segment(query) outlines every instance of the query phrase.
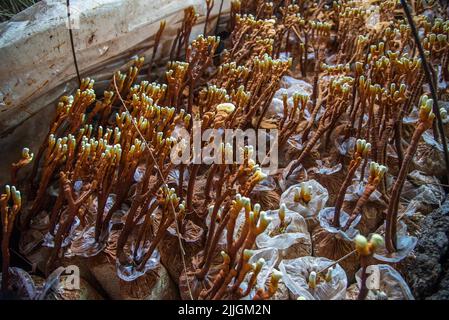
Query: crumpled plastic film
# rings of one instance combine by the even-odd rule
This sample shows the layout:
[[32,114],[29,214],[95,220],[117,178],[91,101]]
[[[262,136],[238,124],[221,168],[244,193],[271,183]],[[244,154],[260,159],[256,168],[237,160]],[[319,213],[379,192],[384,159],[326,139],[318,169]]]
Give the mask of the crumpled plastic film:
[[[174,186],[178,185],[180,176],[180,170],[178,169],[172,169],[169,173],[167,179],[167,184],[170,185],[174,185]],[[189,170],[184,170],[184,175],[183,173],[184,178],[183,183],[183,187],[186,188],[189,180]]]
[[[121,224],[125,222],[127,214],[129,210],[129,205],[125,203],[121,203],[121,208],[115,211],[112,215],[111,220],[111,224],[114,225]],[[116,194],[112,193],[108,195],[105,206],[103,215],[106,216],[109,211],[112,207],[113,206],[116,199]],[[94,198],[89,208],[89,212],[91,213],[94,218],[98,209],[98,199]]]
[[[344,199],[345,201],[354,202],[358,201],[359,198],[363,195],[365,188],[365,183],[361,182],[351,184],[346,191],[346,193]],[[377,190],[375,190],[370,196],[368,200],[368,201],[373,202],[378,201],[382,202],[381,200],[382,194]]]
[[[16,289],[15,288],[16,297],[22,300],[31,300],[35,298],[37,293],[37,289],[33,280],[31,276],[24,270],[20,268],[16,267],[9,267],[10,276],[10,280],[14,282]],[[2,281],[2,275],[0,272],[0,285]]]
[[309,275],[313,271],[317,273],[330,265],[334,263],[334,261],[321,257],[314,257],[308,256],[296,259],[288,260],[284,260],[280,263],[279,268],[283,275],[282,278],[287,287],[290,291],[294,298],[302,297],[308,300],[340,300],[345,298],[347,283],[347,278],[343,269],[337,264],[333,268],[332,275],[332,279],[329,283],[323,280],[318,282],[315,289],[310,288],[308,284]]
[[293,185],[297,184],[299,182],[297,178],[298,175],[302,175],[303,174],[306,178],[307,176],[307,171],[301,164],[293,170],[291,174],[287,177],[287,175],[289,172],[291,168],[296,162],[296,160],[293,160],[289,162],[289,164],[283,169],[281,169],[282,174],[279,180],[279,185],[282,191],[284,191]]
[[312,196],[310,202],[306,204],[301,202],[294,201],[295,188],[300,188],[300,184],[297,184],[290,187],[281,195],[280,204],[285,204],[288,209],[296,212],[302,215],[306,220],[306,221],[315,219],[321,209],[325,206],[329,196],[327,190],[320,184],[315,180],[309,180],[304,182],[307,187],[311,186],[312,190],[311,194]]
[[[119,277],[121,279],[128,282],[136,279],[145,274],[147,271],[156,269],[160,264],[160,255],[159,250],[155,249],[151,256],[147,261],[143,269],[139,270],[133,265],[121,265],[118,259],[116,259],[117,274]],[[137,259],[140,259],[145,253],[145,248],[140,248],[137,253]],[[134,247],[132,244],[129,251],[132,253],[134,252]]]
[[444,153],[444,149],[441,143],[435,140],[433,134],[428,131],[425,131],[422,136],[424,142],[418,145],[418,147],[413,159],[415,164],[418,169],[429,175],[441,176],[445,174],[446,168],[445,169]]
[[[374,258],[382,262],[389,263],[398,263],[409,255],[415,247],[417,243],[418,239],[413,236],[409,236],[407,233],[407,226],[403,221],[399,221],[397,228],[397,244],[396,242],[397,251],[390,254],[385,247],[381,248],[374,254]],[[383,231],[385,228],[385,224],[381,227]]]
[[320,175],[331,175],[340,171],[342,167],[342,165],[343,164],[339,163],[331,167],[329,167],[327,163],[323,162],[324,161],[317,159],[316,162],[317,166],[310,169],[313,173]]
[[286,209],[285,212],[285,223],[288,226],[283,230],[279,230],[280,225],[279,210],[271,210],[266,212],[267,217],[272,218],[272,220],[265,231],[256,238],[256,244],[258,248],[275,248],[279,250],[280,256],[284,259],[291,259],[300,257],[310,255],[312,250],[310,235],[307,229],[307,224],[304,218],[299,214],[293,211]]
[[[255,191],[268,191],[275,190],[276,188],[276,183],[272,175],[268,175],[267,178],[262,181],[256,185],[253,189]],[[269,170],[262,169],[263,172],[267,174],[269,174],[267,171]]]
[[418,121],[419,117],[418,112],[418,108],[415,106],[414,106],[411,112],[407,115],[403,117],[402,121],[404,124],[408,124],[413,125]]
[[340,154],[344,156],[349,154],[354,148],[356,142],[356,138],[352,137],[349,137],[347,140],[345,136],[340,136],[336,138],[335,145]]
[[422,136],[422,137],[425,142],[439,151],[442,152],[444,151],[442,144],[435,140],[434,136],[429,131],[425,131]]
[[[236,219],[236,221],[233,234],[233,239],[235,239],[239,237],[246,221],[245,220],[245,211],[246,210],[242,209]],[[227,228],[224,228],[218,241],[217,246],[217,251],[219,252],[222,250],[226,250],[227,248]],[[206,224],[209,230],[210,227],[212,211],[214,206],[210,206],[209,208],[209,212],[207,215],[206,220]],[[215,227],[215,231],[217,230],[219,223],[219,214],[217,214],[216,224]]]
[[29,229],[21,233],[21,236],[19,242],[19,250],[21,254],[26,255],[32,251],[39,246],[48,230],[49,222],[49,216],[46,211],[42,211],[36,215],[32,221],[31,225]]
[[[321,210],[318,215],[318,219],[320,223],[320,226],[330,233],[334,233],[339,235],[343,239],[348,241],[352,241],[360,232],[355,228],[360,221],[362,215],[358,215],[358,216],[351,224],[346,231],[342,231],[342,230],[333,226],[332,223],[335,211],[335,207],[328,207]],[[349,215],[341,209],[340,216],[340,226],[344,227],[348,221]]]
[[[80,222],[79,218],[75,217],[68,234],[64,239],[61,245],[61,247],[67,247],[73,241],[79,238],[82,234],[81,230],[79,230]],[[44,237],[42,246],[53,248],[55,243],[54,242],[54,236],[48,232]],[[57,224],[55,228],[55,233],[56,235],[60,225],[61,224]]]
[[[368,287],[370,290],[367,296],[366,300],[377,300],[375,293],[371,289],[382,292],[387,295],[388,300],[414,300],[413,296],[410,289],[405,281],[398,271],[397,271],[389,265],[385,264],[371,265],[370,275],[368,276],[368,280],[370,284]],[[356,274],[357,287],[360,288],[361,280],[361,268]]]
[[298,150],[298,151],[303,149],[304,147],[304,145],[301,140],[302,136],[301,134],[292,134],[287,140],[287,144],[292,148]]
[[[74,256],[90,257],[94,256],[98,254],[105,249],[107,245],[107,241],[101,242],[95,241],[95,226],[91,226],[86,228],[81,237],[75,240],[71,244],[70,249],[70,253]],[[109,233],[111,230],[113,224],[109,224]]]

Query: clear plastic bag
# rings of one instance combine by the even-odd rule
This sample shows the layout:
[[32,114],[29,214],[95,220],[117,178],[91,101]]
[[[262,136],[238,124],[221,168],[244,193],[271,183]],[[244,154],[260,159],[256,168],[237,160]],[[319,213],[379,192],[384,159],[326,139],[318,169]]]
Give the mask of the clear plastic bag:
[[333,268],[331,282],[322,281],[318,282],[315,289],[310,288],[308,282],[310,273],[313,271],[317,273],[333,264],[334,261],[321,257],[314,257],[308,256],[290,260],[284,260],[279,264],[279,268],[283,275],[282,278],[287,287],[290,291],[293,298],[303,297],[307,300],[340,300],[345,298],[347,283],[347,278],[343,269],[337,264]]
[[[95,241],[95,226],[88,226],[82,234],[82,236],[71,243],[70,250],[70,254],[73,256],[91,257],[96,255],[103,251],[107,246],[107,242]],[[109,224],[108,234],[111,230],[113,224]]]
[[[127,214],[130,208],[128,204],[122,202],[121,207],[121,208],[117,210],[112,214],[111,221],[110,221],[112,225],[115,225],[124,223],[126,219]],[[103,214],[104,216],[105,217],[109,211],[113,206],[115,201],[116,201],[116,194],[110,193],[107,198]],[[89,208],[89,211],[92,215],[94,217],[96,216],[98,209],[98,199],[94,198]]]
[[311,196],[311,200],[307,204],[302,202],[297,202],[294,200],[295,192],[295,188],[300,188],[301,184],[297,184],[290,187],[281,195],[280,204],[285,204],[288,209],[294,211],[298,213],[305,218],[308,224],[316,222],[317,216],[320,211],[326,204],[329,196],[327,190],[320,184],[315,180],[308,180],[303,183],[308,187],[312,187]]
[[352,279],[359,266],[359,261],[356,255],[346,256],[354,250],[354,239],[357,234],[359,234],[359,230],[355,229],[360,220],[360,216],[353,221],[347,230],[343,231],[342,229],[346,224],[350,216],[345,212],[341,210],[340,217],[340,224],[341,228],[337,228],[333,226],[333,221],[335,209],[334,207],[327,207],[320,211],[318,216],[319,222],[319,227],[314,231],[313,238],[313,250],[315,256],[325,257],[332,260],[337,260],[343,257],[348,256],[340,262],[340,266],[344,269],[347,275],[348,279]]
[[[415,247],[417,243],[418,239],[413,236],[409,236],[407,233],[407,225],[402,221],[398,221],[397,238],[397,244],[396,242],[397,251],[393,253],[389,253],[385,247],[380,248],[373,256],[379,261],[386,263],[397,263],[409,256],[412,251]],[[382,231],[385,230],[385,225],[382,226]]]
[[342,167],[342,165],[343,164],[339,163],[334,166],[329,167],[327,163],[326,163],[321,160],[316,160],[316,167],[314,167],[310,169],[314,174],[321,175],[331,175],[340,171]]
[[266,230],[256,238],[256,244],[258,248],[275,248],[279,250],[280,256],[284,259],[293,259],[298,257],[311,255],[312,249],[310,235],[307,229],[307,224],[304,218],[299,214],[293,211],[286,209],[285,212],[285,224],[287,225],[284,230],[279,230],[280,225],[279,210],[266,211],[267,217],[272,219]]
[[[350,185],[347,189],[345,195],[344,200],[350,202],[354,202],[358,201],[361,196],[363,195],[365,188],[365,183],[361,182],[357,182]],[[378,202],[382,204],[384,203],[381,199],[382,195],[378,190],[375,190],[374,192],[370,194],[370,196],[368,200],[370,202]]]
[[[64,239],[61,245],[62,248],[66,247],[70,245],[72,241],[78,239],[82,234],[81,230],[79,230],[80,225],[80,221],[78,217],[75,217],[68,234]],[[42,246],[53,248],[54,246],[54,235],[48,232],[44,237]],[[60,225],[61,224],[57,224],[55,228],[55,233],[56,235]]]
[[291,148],[299,151],[303,149],[304,145],[301,140],[302,136],[301,134],[293,134],[287,139],[287,143]]
[[45,235],[47,232],[49,225],[49,216],[46,211],[42,211],[33,219],[29,229],[21,233],[21,237],[19,243],[19,250],[21,254],[26,255],[30,253],[40,245],[43,240]]
[[[303,80],[298,79],[288,76],[283,76],[280,83],[281,87],[275,94],[274,97],[282,101],[282,95],[287,94],[288,99],[291,99],[294,94],[297,93],[304,95],[310,96],[312,94],[313,88],[311,84]],[[292,103],[292,100],[288,101]]]
[[356,138],[354,137],[349,137],[347,140],[345,136],[339,136],[335,141],[335,145],[337,150],[339,151],[340,155],[345,156],[349,154],[354,148],[356,142]]
[[[318,217],[319,222],[321,227],[330,233],[338,234],[340,238],[348,241],[352,241],[359,233],[355,228],[360,221],[362,215],[358,215],[358,216],[351,224],[346,231],[342,231],[341,228],[337,228],[333,226],[332,222],[334,217],[335,209],[334,207],[326,207],[319,212]],[[340,215],[340,226],[345,227],[349,219],[349,214],[341,210]]]
[[432,206],[438,207],[444,201],[445,197],[445,193],[439,181],[436,177],[427,175],[423,172],[416,170],[410,172],[408,176],[411,182],[407,181],[404,185],[403,190],[401,194],[401,198],[408,201],[414,201],[428,204]]
[[282,96],[287,93],[288,105],[293,107],[293,101],[292,97],[294,93],[311,96],[313,88],[312,85],[302,80],[296,79],[292,77],[288,76],[283,76],[281,80],[281,88],[276,91],[274,95],[273,99],[267,111],[266,115],[268,116],[283,117],[284,112],[284,108]]
[[[267,178],[262,181],[256,185],[253,189],[254,192],[261,191],[271,191],[276,189],[276,183],[273,176],[272,175],[268,175]],[[268,170],[262,169],[263,172],[267,174],[268,174]]]
[[[119,277],[121,279],[128,282],[133,281],[140,277],[144,275],[147,271],[157,269],[160,265],[160,255],[157,249],[155,249],[150,257],[145,264],[144,268],[142,270],[138,270],[135,265],[128,264],[124,265],[120,264],[119,260],[117,258],[116,260],[117,274]],[[140,249],[137,255],[137,259],[142,258],[146,251]],[[130,250],[134,253],[134,246],[131,246]]]
[[[380,264],[371,266],[372,271],[369,277],[372,277],[373,281],[372,287],[367,289],[374,289],[370,290],[366,298],[368,300],[378,300],[379,292],[385,295],[388,300],[414,300],[413,296],[410,289],[405,281],[399,273],[394,268],[389,265],[385,264]],[[361,269],[356,273],[357,291],[360,287],[361,283]]]
[[423,133],[422,137],[424,141],[419,144],[413,159],[415,166],[421,171],[430,176],[441,176],[445,174],[446,170],[444,156],[444,149],[441,143],[437,142],[429,131]]
[[281,172],[282,172],[282,174],[279,180],[279,185],[282,191],[284,191],[293,185],[299,184],[298,183],[298,178],[297,180],[298,175],[305,175],[306,178],[307,176],[307,171],[301,164],[293,170],[291,174],[287,176],[291,168],[296,162],[296,160],[291,160],[288,164]]
[[[265,285],[269,282],[269,278],[272,272],[275,267],[279,262],[280,258],[278,249],[272,248],[262,248],[264,249],[254,250],[252,255],[248,262],[251,264],[256,263],[259,259],[264,258],[265,262],[262,267],[262,268],[257,277],[256,283],[253,288],[248,295],[242,298],[242,300],[252,300],[258,288],[265,288]],[[251,273],[246,275],[246,276],[244,281],[240,284],[240,288],[244,291],[246,290],[251,277]]]
[[[10,267],[9,270],[10,279],[10,283],[14,283],[15,288],[14,293],[14,298],[25,300],[32,300],[36,297],[37,293],[37,289],[33,280],[31,276],[24,270],[20,268],[16,267]],[[0,272],[0,285],[2,281],[2,275]],[[1,291],[0,296],[1,298]]]

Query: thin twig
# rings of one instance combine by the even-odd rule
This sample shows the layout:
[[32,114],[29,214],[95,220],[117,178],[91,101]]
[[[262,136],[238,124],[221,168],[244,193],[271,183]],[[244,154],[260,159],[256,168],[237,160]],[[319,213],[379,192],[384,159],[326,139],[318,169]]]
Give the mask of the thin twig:
[[81,86],[81,78],[78,65],[75,49],[73,36],[71,20],[70,17],[71,17],[70,8],[70,0],[68,0],[66,1],[67,9],[68,25],[69,31],[71,48],[74,62],[75,67],[79,85]]

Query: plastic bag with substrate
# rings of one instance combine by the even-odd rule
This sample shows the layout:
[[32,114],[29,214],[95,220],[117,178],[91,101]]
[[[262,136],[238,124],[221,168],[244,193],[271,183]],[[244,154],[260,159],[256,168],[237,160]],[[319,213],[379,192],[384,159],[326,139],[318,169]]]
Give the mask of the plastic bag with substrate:
[[284,259],[292,259],[304,256],[310,255],[312,250],[310,235],[307,229],[307,224],[304,218],[299,214],[293,211],[286,209],[285,212],[285,220],[283,230],[280,229],[281,222],[279,218],[279,210],[266,211],[267,217],[272,219],[266,230],[256,238],[256,244],[258,248],[275,248],[279,250],[280,256]]
[[[91,257],[96,255],[103,251],[107,247],[107,242],[96,241],[95,236],[95,226],[87,226],[83,232],[81,237],[73,241],[72,242],[70,248],[70,254],[74,256]],[[108,233],[110,233],[113,224],[109,224]]]
[[[147,271],[155,269],[159,267],[160,263],[160,255],[157,249],[155,249],[150,258],[146,262],[143,268],[141,269],[136,268],[136,266],[132,264],[122,265],[117,258],[116,260],[117,274],[119,278],[127,282],[135,280],[140,277],[144,275]],[[136,257],[139,261],[146,253],[145,248],[140,248],[137,253]],[[131,245],[130,251],[134,253],[134,245]]]
[[304,95],[311,96],[313,88],[310,84],[302,80],[296,79],[289,76],[283,76],[281,80],[281,89],[277,90],[274,96],[271,104],[267,111],[267,115],[271,116],[272,115],[283,116],[283,105],[282,98],[283,94],[287,94],[288,102],[289,106],[293,106],[292,99],[293,94],[298,93]]
[[[81,230],[80,229],[80,221],[78,217],[75,217],[73,221],[67,236],[64,239],[61,245],[61,247],[66,247],[71,244],[71,242],[79,238],[82,234]],[[55,244],[54,241],[54,235],[49,232],[44,236],[43,242],[42,246],[53,248]],[[57,224],[55,228],[54,233],[56,235],[61,224]]]
[[280,204],[285,204],[288,209],[296,212],[300,214],[307,220],[316,218],[317,215],[321,209],[325,206],[329,196],[327,190],[320,184],[315,180],[311,180],[304,182],[306,187],[312,187],[311,200],[306,204],[302,202],[296,202],[294,199],[295,193],[295,189],[302,186],[299,184],[294,185],[289,188],[281,195]]
[[334,217],[335,211],[335,207],[327,207],[320,211],[318,215],[318,219],[321,227],[325,229],[327,232],[337,234],[343,239],[348,241],[352,241],[359,232],[355,229],[361,218],[360,214],[349,226],[346,231],[340,229],[345,227],[349,219],[349,215],[344,211],[340,211],[340,217],[339,221],[341,228],[334,227],[332,222]]
[[308,175],[307,170],[300,164],[289,174],[290,171],[292,167],[296,164],[297,160],[291,160],[284,169],[280,169],[281,175],[279,179],[279,185],[282,191],[286,190],[293,185],[299,184],[297,183],[301,181],[302,180],[298,180],[299,175],[300,176],[304,176],[306,180]]
[[[353,202],[357,202],[362,195],[363,195],[365,188],[365,183],[361,182],[356,182],[358,183],[351,184],[346,191],[346,193],[344,199],[346,201]],[[375,190],[370,196],[368,200],[368,201],[373,202],[378,202],[383,203],[381,199],[382,195],[378,190]]]
[[279,268],[283,275],[282,278],[294,298],[302,297],[308,300],[340,300],[345,298],[347,283],[347,278],[343,269],[337,264],[334,267],[332,274],[332,278],[330,282],[323,281],[319,281],[314,289],[310,288],[308,284],[309,276],[312,271],[317,273],[333,264],[335,261],[320,257],[312,257],[308,256],[290,260],[284,260],[280,263]]
[[[409,236],[407,232],[407,226],[403,221],[399,221],[397,228],[397,236],[396,247],[397,251],[393,253],[389,253],[385,247],[379,248],[375,254],[374,253],[374,258],[382,262],[389,263],[398,263],[409,255],[415,247],[417,243],[418,239],[413,236]],[[385,230],[385,223],[380,229],[378,233],[383,234],[383,230]]]
[[[372,279],[368,288],[383,292],[386,295],[388,300],[414,300],[413,296],[410,289],[405,281],[399,273],[393,268],[390,265],[382,264],[370,266],[371,270],[370,275],[368,279]],[[356,274],[357,287],[360,288],[361,280],[361,269]],[[371,289],[367,296],[367,300],[375,300],[376,296]]]
[[444,149],[441,143],[437,142],[434,137],[430,131],[427,131],[423,133],[422,137],[424,141],[419,144],[416,152],[413,158],[414,163],[418,169],[424,172],[429,175],[441,176],[445,174],[446,170],[445,166],[444,153]]

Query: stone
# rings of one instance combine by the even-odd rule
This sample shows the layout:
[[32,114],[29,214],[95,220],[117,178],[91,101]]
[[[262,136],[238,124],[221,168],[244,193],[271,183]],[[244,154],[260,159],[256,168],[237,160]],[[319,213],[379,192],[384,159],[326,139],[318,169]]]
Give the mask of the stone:
[[441,298],[449,296],[448,288],[449,276],[448,270],[444,266],[444,262],[449,252],[449,202],[447,198],[441,207],[427,215],[423,222],[417,245],[414,251],[416,258],[409,261],[403,268],[404,275],[416,299],[423,299],[429,297],[429,299]]

